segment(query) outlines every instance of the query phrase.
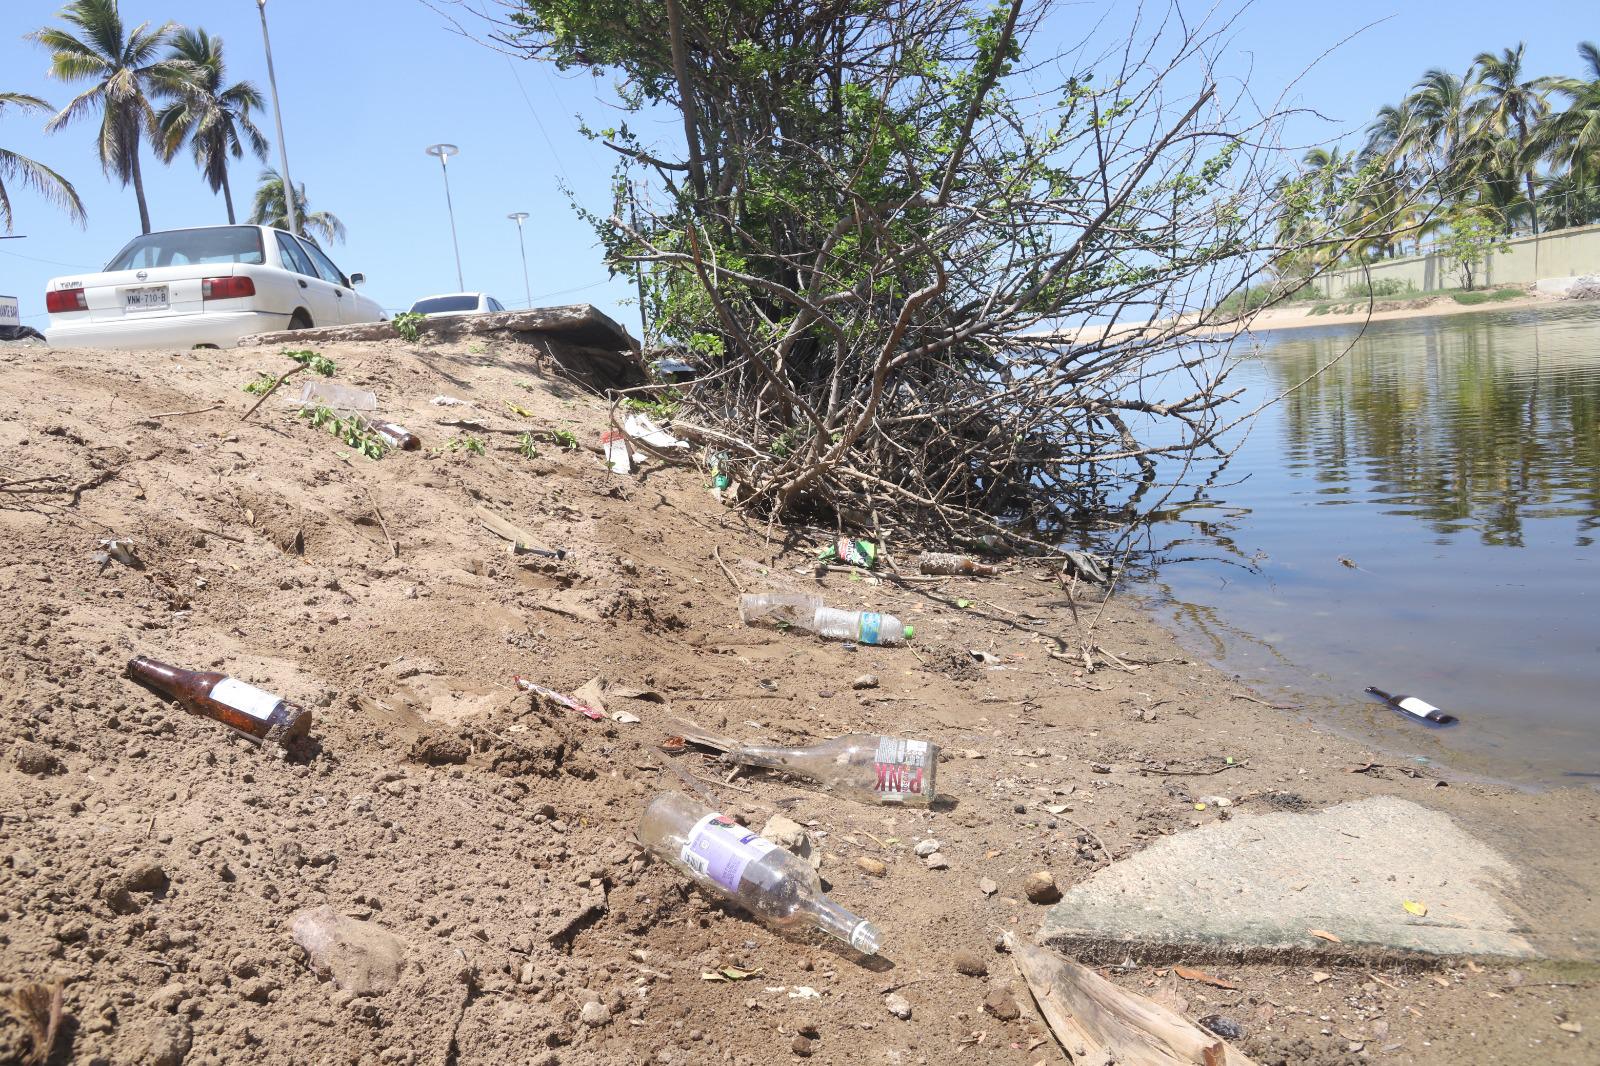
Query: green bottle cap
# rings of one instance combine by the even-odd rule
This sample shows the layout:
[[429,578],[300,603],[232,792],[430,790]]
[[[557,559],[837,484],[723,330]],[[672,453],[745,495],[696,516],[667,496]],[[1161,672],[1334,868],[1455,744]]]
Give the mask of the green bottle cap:
[[906,625],[903,630],[906,638],[909,639],[914,636],[914,626],[910,625]]

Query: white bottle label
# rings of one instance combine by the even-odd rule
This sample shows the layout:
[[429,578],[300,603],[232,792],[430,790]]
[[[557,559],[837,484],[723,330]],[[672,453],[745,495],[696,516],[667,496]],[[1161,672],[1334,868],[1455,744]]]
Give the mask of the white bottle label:
[[210,692],[211,699],[260,721],[266,723],[282,701],[281,697],[229,677],[217,683]]
[[1430,713],[1438,710],[1438,708],[1418,698],[1408,696],[1397,701],[1396,706],[1405,711],[1419,717],[1427,717]]
[[686,867],[720,885],[730,892],[737,892],[745,867],[775,849],[776,845],[721,814],[710,814],[699,820],[689,833],[685,845],[680,852],[680,859]]
[[927,789],[927,769],[929,761],[929,744],[924,741],[880,737],[874,761],[877,778],[875,788],[883,803],[902,803],[906,795],[923,795]]

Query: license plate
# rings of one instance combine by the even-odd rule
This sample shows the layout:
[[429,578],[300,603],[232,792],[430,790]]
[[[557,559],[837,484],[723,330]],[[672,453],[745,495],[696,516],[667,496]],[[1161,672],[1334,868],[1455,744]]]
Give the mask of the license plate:
[[149,287],[124,289],[125,307],[127,311],[144,311],[169,308],[168,286],[151,286]]

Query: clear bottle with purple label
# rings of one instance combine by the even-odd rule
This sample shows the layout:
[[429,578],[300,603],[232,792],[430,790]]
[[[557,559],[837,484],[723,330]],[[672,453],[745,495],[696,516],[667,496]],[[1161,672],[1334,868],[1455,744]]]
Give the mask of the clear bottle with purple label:
[[836,903],[823,892],[817,873],[808,863],[721,814],[680,793],[662,793],[651,802],[642,817],[639,838],[645,846],[707,890],[737,902],[767,924],[785,932],[816,927],[870,956],[879,951],[879,933],[871,923]]

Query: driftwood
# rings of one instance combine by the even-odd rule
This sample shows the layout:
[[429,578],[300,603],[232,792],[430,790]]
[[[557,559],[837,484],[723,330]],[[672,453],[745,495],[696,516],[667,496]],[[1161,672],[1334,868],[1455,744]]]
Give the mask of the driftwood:
[[1122,989],[1088,968],[1045,948],[1027,944],[1008,934],[1006,941],[1040,1011],[1075,1066],[1256,1066],[1251,1059],[1171,1010],[1147,998]]

